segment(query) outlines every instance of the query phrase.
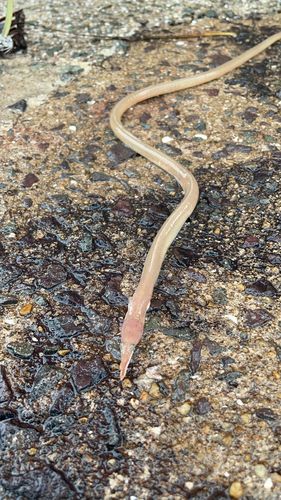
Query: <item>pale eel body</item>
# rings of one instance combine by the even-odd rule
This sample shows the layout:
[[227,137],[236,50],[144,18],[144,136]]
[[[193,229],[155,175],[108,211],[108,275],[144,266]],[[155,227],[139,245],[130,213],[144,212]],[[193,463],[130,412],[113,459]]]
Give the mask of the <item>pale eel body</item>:
[[199,191],[197,182],[193,175],[179,163],[162,152],[141,141],[124,128],[121,122],[122,115],[132,106],[137,103],[153,97],[197,86],[216,79],[240,66],[263,51],[281,38],[281,33],[277,33],[235,58],[216,68],[195,76],[151,86],[134,92],[118,102],[111,112],[110,121],[111,127],[117,137],[135,151],[160,167],[174,177],[183,188],[185,195],[181,202],[165,222],[157,234],[147,255],[139,284],[133,296],[129,302],[128,309],[122,326],[121,337],[121,349],[120,380],[124,379],[134,349],[142,337],[145,318],[145,314],[149,306],[154,286],[157,280],[166,252],[186,220],[192,213],[197,203]]

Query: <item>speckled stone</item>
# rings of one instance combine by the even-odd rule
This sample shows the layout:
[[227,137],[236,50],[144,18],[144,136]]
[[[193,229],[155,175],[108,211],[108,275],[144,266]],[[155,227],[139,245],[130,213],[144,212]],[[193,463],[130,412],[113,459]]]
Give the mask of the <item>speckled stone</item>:
[[237,499],[241,498],[243,494],[243,489],[241,483],[237,481],[236,481],[231,484],[229,492],[231,497]]
[[34,347],[30,344],[26,342],[12,342],[7,345],[8,350],[12,351],[14,355],[19,357],[23,359],[30,359],[34,351]]

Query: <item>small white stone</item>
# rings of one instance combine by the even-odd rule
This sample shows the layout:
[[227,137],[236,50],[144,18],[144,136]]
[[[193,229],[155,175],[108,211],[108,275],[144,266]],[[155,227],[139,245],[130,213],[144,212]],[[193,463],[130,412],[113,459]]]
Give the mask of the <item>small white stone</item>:
[[76,131],[76,126],[72,125],[70,127],[69,125],[69,130],[74,131]]
[[47,456],[47,457],[50,462],[54,462],[54,461],[56,458],[58,454],[59,453],[55,452],[54,453]]
[[114,466],[116,463],[116,459],[112,458],[113,459],[109,459],[107,463],[109,466]]
[[189,489],[190,490],[193,488],[194,484],[193,482],[188,481],[185,483],[185,487]]
[[238,398],[237,403],[238,405],[242,406],[243,404],[243,402],[239,399]]
[[164,143],[168,143],[174,140],[173,139],[173,138],[166,136],[162,138],[162,142]]
[[137,409],[140,403],[138,399],[132,398],[131,398],[130,402],[131,406],[135,409]]
[[234,316],[230,314],[228,314],[223,317],[230,319],[233,323],[237,324],[238,322],[237,318]]
[[150,429],[149,429],[152,434],[157,437],[161,434],[162,429],[160,425],[159,427],[150,427]]
[[255,474],[259,477],[263,479],[267,476],[267,471],[266,467],[262,464],[257,464],[254,469],[255,470]]
[[273,487],[273,483],[271,478],[269,478],[265,481],[264,486],[264,488],[267,489],[271,489]]
[[202,140],[205,140],[209,137],[207,135],[203,134],[197,134],[193,137],[204,139]]
[[186,402],[184,403],[180,406],[177,409],[179,413],[183,416],[185,416],[190,412],[191,408],[191,406]]

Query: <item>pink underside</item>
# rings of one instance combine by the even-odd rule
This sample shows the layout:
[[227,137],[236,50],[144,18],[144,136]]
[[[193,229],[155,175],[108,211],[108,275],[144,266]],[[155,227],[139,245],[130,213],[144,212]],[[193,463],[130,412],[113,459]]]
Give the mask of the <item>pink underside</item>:
[[129,318],[125,318],[125,319],[122,326],[121,335],[121,342],[127,345],[131,345],[132,344],[137,345],[140,340],[142,336],[143,332],[143,330],[144,322],[141,321],[137,319]]
[[142,336],[143,332],[144,321],[137,319],[129,318],[125,318],[122,326],[121,337],[121,352],[120,375],[120,379],[123,380],[126,374],[127,369],[133,353],[135,347],[139,342]]

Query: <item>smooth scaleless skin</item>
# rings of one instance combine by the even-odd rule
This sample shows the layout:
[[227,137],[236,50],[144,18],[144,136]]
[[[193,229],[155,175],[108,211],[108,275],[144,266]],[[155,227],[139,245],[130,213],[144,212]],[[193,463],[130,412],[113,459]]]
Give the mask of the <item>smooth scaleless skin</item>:
[[120,380],[124,379],[134,349],[142,337],[145,318],[145,314],[149,306],[154,286],[157,280],[166,252],[186,220],[192,213],[197,203],[199,191],[197,183],[193,175],[184,167],[161,151],[157,150],[134,136],[124,128],[121,122],[122,115],[132,106],[137,103],[153,97],[197,86],[216,79],[240,66],[276,42],[281,39],[281,32],[268,38],[239,56],[216,68],[195,76],[151,86],[134,92],[123,99],[113,108],[110,118],[111,127],[117,137],[132,149],[160,167],[173,176],[183,188],[185,194],[183,200],[165,222],[156,236],[147,256],[139,284],[133,296],[129,302],[128,309],[122,326],[121,339],[121,349]]

